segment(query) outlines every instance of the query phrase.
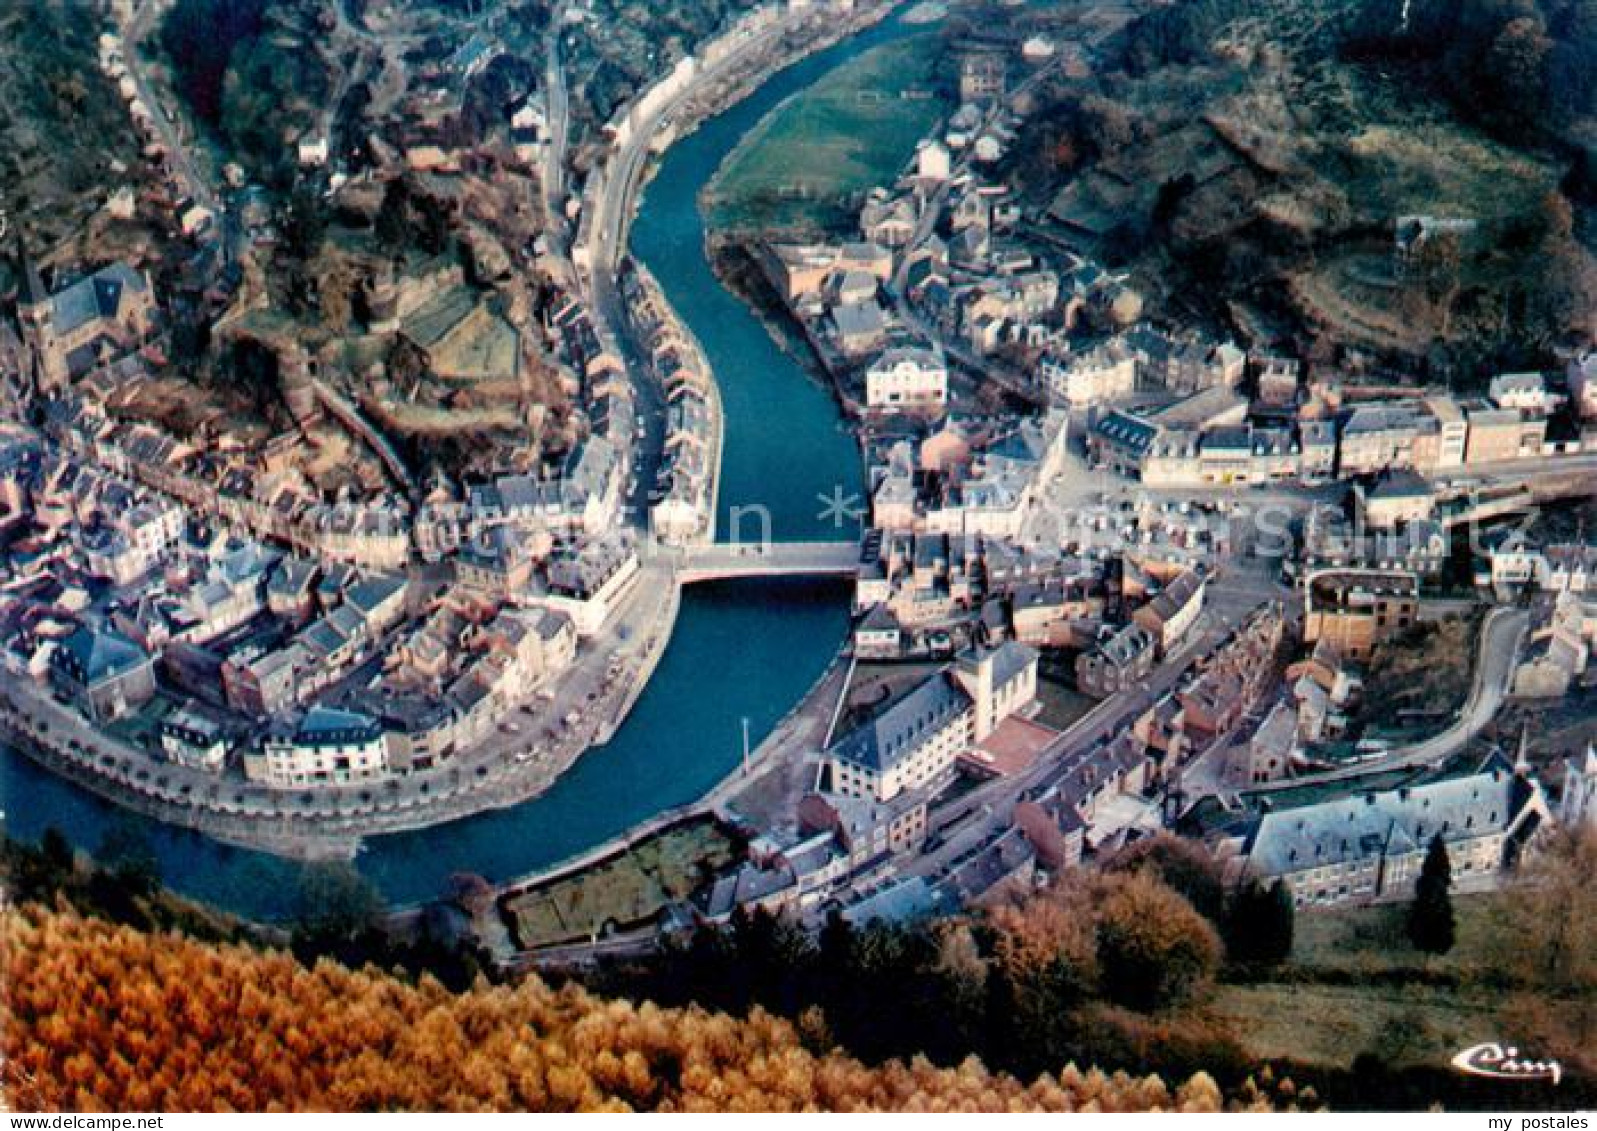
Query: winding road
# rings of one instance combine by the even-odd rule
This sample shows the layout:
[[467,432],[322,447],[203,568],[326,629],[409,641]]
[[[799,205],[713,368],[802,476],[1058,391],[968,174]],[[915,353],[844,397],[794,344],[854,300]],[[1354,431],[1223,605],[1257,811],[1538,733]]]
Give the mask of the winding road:
[[1450,726],[1431,738],[1391,751],[1383,757],[1344,768],[1247,788],[1249,794],[1261,794],[1311,785],[1349,780],[1383,771],[1434,766],[1461,750],[1494,718],[1506,698],[1522,643],[1529,629],[1530,615],[1527,610],[1511,607],[1496,607],[1487,614],[1482,629],[1469,697]]

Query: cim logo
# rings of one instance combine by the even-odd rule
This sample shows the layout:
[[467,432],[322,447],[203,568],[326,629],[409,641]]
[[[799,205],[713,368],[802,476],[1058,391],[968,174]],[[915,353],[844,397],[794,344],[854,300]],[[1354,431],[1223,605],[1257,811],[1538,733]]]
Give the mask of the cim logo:
[[1518,1049],[1512,1046],[1505,1047],[1496,1043],[1485,1043],[1462,1050],[1450,1061],[1454,1067],[1467,1074],[1485,1078],[1507,1080],[1549,1080],[1555,1086],[1561,1081],[1562,1065],[1556,1060],[1536,1060],[1523,1058]]

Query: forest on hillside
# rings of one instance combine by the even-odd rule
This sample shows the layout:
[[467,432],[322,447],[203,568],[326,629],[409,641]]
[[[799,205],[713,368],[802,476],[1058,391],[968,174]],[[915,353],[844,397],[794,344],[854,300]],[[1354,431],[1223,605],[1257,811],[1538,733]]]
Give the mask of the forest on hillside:
[[[744,1020],[705,1010],[599,1000],[574,985],[555,990],[533,977],[513,987],[479,985],[458,995],[426,976],[412,985],[374,968],[354,971],[325,960],[306,968],[290,954],[148,932],[32,905],[0,912],[0,1050],[6,1106],[23,1110],[576,1110],[731,1111],[735,1110],[1216,1111],[1227,1106],[1213,1080],[1201,1073],[1173,1088],[1159,1079],[1065,1067],[1027,1083],[986,1070],[974,1057],[955,1068],[937,1068],[920,1059],[872,1067],[802,1037],[799,1028],[757,1009]],[[1268,1103],[1259,1092],[1229,1106],[1265,1109]]]
[[[1470,389],[1492,370],[1550,366],[1597,331],[1597,4],[1590,0],[1182,0],[1150,9],[1130,25],[1094,72],[1047,83],[1004,170],[1061,238],[1132,274],[1156,320],[1196,324],[1354,372],[1372,365]],[[1429,240],[1412,254],[1398,248],[1397,226],[1412,216],[1458,221],[1464,234]]]

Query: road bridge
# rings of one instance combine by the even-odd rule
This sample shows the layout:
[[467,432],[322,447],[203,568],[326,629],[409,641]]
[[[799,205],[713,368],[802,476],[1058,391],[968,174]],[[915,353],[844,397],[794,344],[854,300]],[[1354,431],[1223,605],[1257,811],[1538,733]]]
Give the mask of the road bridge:
[[741,543],[715,543],[694,547],[683,551],[675,571],[677,580],[682,584],[723,579],[794,576],[853,576],[861,559],[859,542],[842,542]]

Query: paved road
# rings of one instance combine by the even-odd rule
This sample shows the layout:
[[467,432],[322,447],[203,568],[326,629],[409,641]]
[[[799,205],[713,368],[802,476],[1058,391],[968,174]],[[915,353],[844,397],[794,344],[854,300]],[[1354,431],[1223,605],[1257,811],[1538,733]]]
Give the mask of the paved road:
[[679,556],[677,571],[679,580],[692,581],[741,577],[783,576],[853,575],[857,571],[860,553],[859,542],[803,542],[770,544],[718,543],[693,547]]
[[158,97],[148,78],[139,50],[152,29],[152,22],[161,9],[155,0],[144,0],[123,27],[124,57],[141,99],[150,110],[157,131],[174,169],[186,182],[194,200],[220,218],[223,211],[222,203],[198,168],[185,144],[177,133],[172,116]]
[[564,195],[569,126],[569,93],[561,51],[561,33],[565,23],[566,7],[563,3],[557,5],[550,14],[550,23],[546,38],[546,106],[549,141],[548,153],[542,171],[545,210],[550,231],[564,231],[565,219],[561,209]]

